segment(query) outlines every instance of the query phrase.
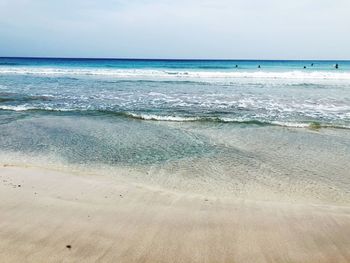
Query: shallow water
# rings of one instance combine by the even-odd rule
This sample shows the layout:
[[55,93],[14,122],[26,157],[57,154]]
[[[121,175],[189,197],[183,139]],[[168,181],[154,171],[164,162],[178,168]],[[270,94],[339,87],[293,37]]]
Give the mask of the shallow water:
[[[35,165],[82,171],[95,171],[100,174],[121,175],[134,181],[176,190],[249,199],[348,203],[350,199],[350,63],[342,61],[182,61],[31,59],[0,59],[0,151],[1,163]],[[340,67],[337,71],[332,67],[336,62]]]

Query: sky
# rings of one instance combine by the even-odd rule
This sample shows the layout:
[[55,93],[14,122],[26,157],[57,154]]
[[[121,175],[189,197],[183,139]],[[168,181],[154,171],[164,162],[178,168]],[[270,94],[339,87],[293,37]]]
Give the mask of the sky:
[[217,59],[350,59],[350,0],[59,0],[0,0],[0,56],[61,57],[98,57],[121,58],[158,58]]

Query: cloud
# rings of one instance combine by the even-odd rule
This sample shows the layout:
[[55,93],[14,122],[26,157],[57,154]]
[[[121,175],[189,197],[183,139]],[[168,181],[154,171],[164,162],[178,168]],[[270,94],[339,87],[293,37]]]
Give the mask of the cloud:
[[64,0],[58,1],[36,0],[1,0],[0,5],[0,32],[1,36],[0,55],[5,56],[17,55],[36,56],[131,57],[165,57],[174,58],[178,57],[199,58],[321,58],[349,58],[350,50],[348,33],[350,1],[344,0],[288,0],[284,1],[272,0],[186,0],[171,1],[167,0],[107,0],[103,1],[91,0]]

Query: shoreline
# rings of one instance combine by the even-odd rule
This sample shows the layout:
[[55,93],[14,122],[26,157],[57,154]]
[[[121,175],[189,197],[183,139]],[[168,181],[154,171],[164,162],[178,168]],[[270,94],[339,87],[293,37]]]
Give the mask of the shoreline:
[[209,197],[187,193],[176,193],[160,189],[156,190],[125,182],[117,178],[90,175],[85,177],[68,173],[43,169],[9,166],[0,168],[0,262],[205,262],[350,262],[350,253],[347,249],[350,245],[350,206],[299,204],[241,200],[216,197]]

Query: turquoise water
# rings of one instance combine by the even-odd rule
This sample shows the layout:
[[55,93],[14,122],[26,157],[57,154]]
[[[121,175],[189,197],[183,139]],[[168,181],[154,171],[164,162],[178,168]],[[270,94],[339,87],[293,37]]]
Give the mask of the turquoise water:
[[[207,61],[119,60],[51,59],[10,59],[2,58],[0,62],[0,97],[1,121],[7,121],[10,113],[15,118],[24,116],[13,112],[50,114],[63,111],[78,114],[89,114],[112,115],[120,118],[124,117],[163,121],[192,121],[247,122],[287,126],[306,126],[315,121],[323,126],[350,127],[350,62],[346,61]],[[335,64],[339,65],[338,69],[333,68]]]
[[36,165],[51,165],[62,167],[96,167],[117,173],[122,169],[129,168],[127,176],[175,189],[206,189],[210,192],[227,192],[241,195],[258,190],[269,196],[273,193],[295,193],[296,185],[302,195],[312,194],[321,198],[327,193],[327,198],[349,200],[350,120],[350,61],[206,61],[75,59],[42,59],[0,58],[0,153],[1,163]]

